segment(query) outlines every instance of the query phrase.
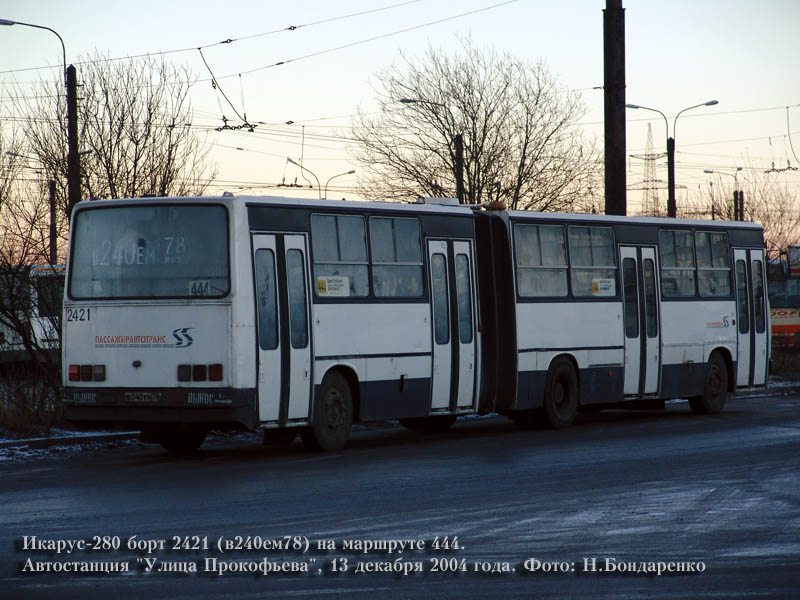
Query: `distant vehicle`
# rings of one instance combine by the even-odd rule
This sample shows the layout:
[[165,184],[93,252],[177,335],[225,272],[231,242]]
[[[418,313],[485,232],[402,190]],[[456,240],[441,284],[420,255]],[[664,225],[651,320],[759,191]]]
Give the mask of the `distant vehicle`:
[[28,336],[35,350],[48,354],[48,359],[58,361],[60,358],[60,336],[59,332],[63,300],[65,269],[64,265],[38,265],[28,268],[18,268],[0,273],[0,300],[3,304],[3,309],[0,315],[0,362],[5,364],[26,362],[32,358],[24,342],[23,336]]
[[773,344],[777,347],[800,346],[800,308],[774,308],[770,307],[770,314],[771,328]]
[[798,247],[790,247],[788,252],[781,256],[782,260],[771,263],[768,267],[769,301],[770,307],[772,339],[774,347],[781,348],[800,346],[800,252]]
[[247,197],[157,198],[80,202],[73,212],[64,310],[63,381],[66,416],[75,422],[104,426],[115,423],[142,428],[146,436],[177,452],[198,448],[210,428],[235,427],[264,430],[290,439],[298,432],[309,447],[330,450],[345,446],[353,423],[394,418],[411,428],[445,428],[460,414],[498,412],[523,426],[568,427],[578,411],[620,406],[662,407],[665,398],[688,398],[695,413],[719,413],[729,391],[766,385],[769,344],[763,230],[751,223],[483,210],[431,200],[417,205]]

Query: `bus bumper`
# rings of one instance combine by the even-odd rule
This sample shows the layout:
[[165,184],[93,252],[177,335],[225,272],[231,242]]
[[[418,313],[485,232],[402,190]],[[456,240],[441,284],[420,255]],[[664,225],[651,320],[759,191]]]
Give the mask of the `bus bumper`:
[[66,387],[63,391],[65,418],[74,423],[85,427],[134,426],[146,426],[158,424],[202,424],[212,428],[243,428],[254,430],[257,425],[256,389],[210,388],[205,389],[197,388],[153,389]]

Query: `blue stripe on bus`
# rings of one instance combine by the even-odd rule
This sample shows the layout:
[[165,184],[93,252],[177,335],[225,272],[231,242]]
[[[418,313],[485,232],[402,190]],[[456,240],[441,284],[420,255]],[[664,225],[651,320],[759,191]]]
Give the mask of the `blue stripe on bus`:
[[341,360],[362,359],[387,358],[425,357],[431,356],[431,352],[417,352],[413,353],[395,353],[373,354],[360,354],[338,355],[316,356],[315,361]]

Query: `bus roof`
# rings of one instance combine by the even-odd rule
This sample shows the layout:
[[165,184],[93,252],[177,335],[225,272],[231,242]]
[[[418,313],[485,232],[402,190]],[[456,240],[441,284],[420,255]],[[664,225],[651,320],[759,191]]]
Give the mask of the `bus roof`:
[[[461,205],[452,206],[438,203],[416,203],[356,201],[343,200],[244,195],[240,196],[228,195],[218,196],[125,198],[108,200],[85,200],[76,205],[76,209],[81,210],[89,208],[137,204],[140,205],[173,203],[222,204],[230,206],[235,204],[325,209],[354,210],[386,210],[404,212],[424,212],[432,214],[468,215],[479,209],[475,206]],[[665,227],[670,226],[762,230],[762,226],[756,223],[713,220],[689,219],[671,219],[660,217],[609,215],[583,213],[565,213],[513,210],[503,211],[486,211],[489,213],[506,214],[513,219],[531,219],[559,221],[581,221],[612,224],[636,224]]]

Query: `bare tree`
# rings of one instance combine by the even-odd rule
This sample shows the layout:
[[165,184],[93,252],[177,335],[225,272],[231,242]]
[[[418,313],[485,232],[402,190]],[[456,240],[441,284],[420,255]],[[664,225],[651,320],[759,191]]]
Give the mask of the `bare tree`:
[[0,426],[12,429],[25,429],[35,424],[48,425],[60,419],[59,387],[60,383],[58,367],[60,328],[59,292],[63,278],[61,271],[48,266],[49,202],[36,185],[26,185],[25,156],[21,154],[22,144],[13,136],[6,142],[0,129],[0,250],[0,381]]
[[[34,394],[31,382],[17,397],[0,398],[0,422],[7,417],[9,402],[14,401],[13,412],[39,419],[43,416],[58,415],[60,312],[54,305],[64,273],[49,263],[49,181],[55,181],[58,202],[57,227],[63,258],[68,235],[67,210],[66,112],[63,82],[60,77],[53,83],[42,83],[28,101],[14,102],[14,122],[23,123],[9,140],[0,136],[0,372],[4,378],[35,375],[36,386],[48,388]],[[191,109],[188,98],[192,78],[188,72],[152,58],[133,61],[108,61],[97,55],[82,68],[78,119],[81,154],[81,197],[115,197],[201,195],[215,175],[215,169],[207,160],[210,147],[205,147],[191,124]]]
[[[81,189],[83,198],[118,198],[148,195],[165,196],[201,195],[216,175],[216,169],[208,163],[209,147],[204,147],[202,141],[191,127],[191,108],[188,95],[193,79],[188,70],[150,57],[126,61],[113,61],[96,54],[86,62],[79,73],[81,82],[78,117],[81,152]],[[63,86],[60,81],[52,85],[50,94],[38,95],[27,104],[20,105],[18,111],[25,122],[24,133],[30,153],[36,156],[44,168],[54,173],[66,174],[66,114]],[[59,196],[66,204],[66,177],[58,177]]]
[[[461,54],[452,57],[431,47],[419,62],[404,57],[401,66],[393,65],[376,75],[376,90],[379,113],[375,115],[359,111],[354,121],[354,156],[361,164],[360,192],[370,199],[408,200],[420,196],[456,196],[456,135],[463,136],[465,198],[470,204],[500,198],[512,209],[559,210],[583,210],[584,197],[601,170],[594,142],[585,140],[577,124],[586,111],[578,93],[563,89],[542,62],[531,64],[509,55],[476,48],[469,40],[462,40]],[[401,104],[401,98],[414,101]]]
[[691,197],[679,208],[680,216],[696,218],[701,217],[734,221],[736,214],[734,207],[734,189],[736,185],[744,194],[744,220],[758,223],[763,226],[767,255],[776,258],[790,247],[800,245],[800,198],[796,189],[779,173],[767,172],[762,168],[752,164],[742,170],[742,174],[735,178],[714,176],[707,191]]
[[746,220],[758,222],[763,226],[767,252],[769,256],[777,258],[782,252],[786,252],[790,246],[800,246],[800,199],[796,188],[791,188],[787,182],[781,180],[780,176],[767,174],[752,184],[744,186],[744,214]]

